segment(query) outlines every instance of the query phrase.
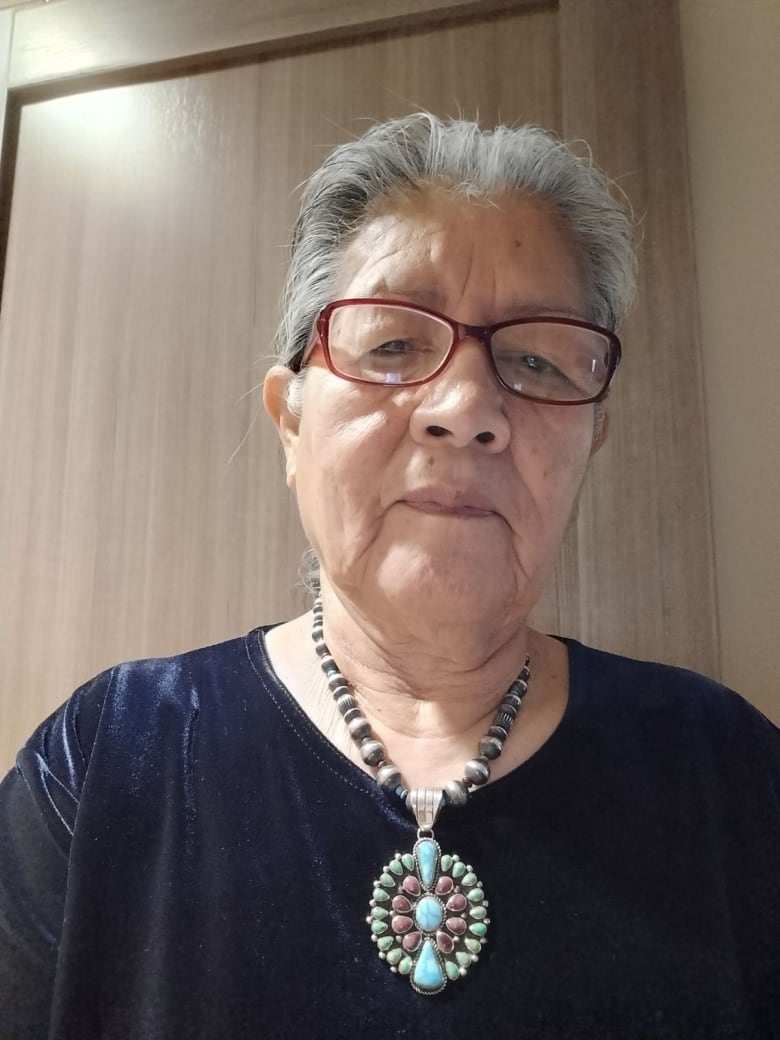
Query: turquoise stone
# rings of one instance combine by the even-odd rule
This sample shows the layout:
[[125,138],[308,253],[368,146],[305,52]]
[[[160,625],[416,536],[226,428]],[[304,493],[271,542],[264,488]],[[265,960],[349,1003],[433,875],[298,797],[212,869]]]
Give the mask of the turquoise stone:
[[480,902],[484,899],[484,894],[483,890],[478,888],[474,888],[471,892],[469,892],[467,897],[469,901],[473,903]]
[[381,935],[387,931],[388,926],[386,922],[382,921],[374,920],[371,925],[371,931],[376,935]]
[[398,965],[398,969],[399,973],[403,975],[407,975],[410,973],[412,965],[412,959],[407,956],[402,958]]
[[470,917],[476,920],[481,920],[485,918],[487,914],[487,910],[484,906],[478,905],[470,908]]
[[414,869],[414,856],[410,853],[404,853],[402,856],[401,862],[406,869],[410,871]]
[[469,930],[471,933],[478,937],[485,937],[487,930],[487,926],[482,922],[475,922],[474,924],[470,925]]
[[453,865],[452,869],[452,873],[453,877],[458,878],[462,876],[466,872],[466,868],[465,864],[461,861],[456,861]]
[[480,942],[478,940],[470,938],[466,938],[464,941],[466,947],[472,954],[476,954],[480,952],[481,946]]
[[415,910],[415,919],[418,927],[424,931],[434,931],[439,928],[443,918],[443,910],[441,905],[433,896],[425,896],[418,903]]
[[445,980],[441,965],[437,957],[431,940],[426,940],[415,966],[412,978],[413,983],[422,991],[436,991],[444,985]]
[[420,876],[423,883],[426,887],[430,887],[433,883],[436,869],[437,853],[437,847],[435,842],[431,839],[422,839],[417,842],[415,849],[417,859],[419,866]]
[[449,960],[445,962],[445,968],[448,978],[453,981],[459,979],[459,969],[456,963]]
[[467,872],[462,879],[462,884],[466,886],[470,887],[476,884],[477,878],[476,874],[472,872]]
[[395,888],[397,882],[393,875],[385,871],[380,876],[379,881],[382,886],[389,888]]
[[383,919],[387,917],[389,913],[388,909],[378,906],[374,906],[371,911],[371,916],[376,919]]
[[375,888],[373,892],[373,897],[375,901],[380,902],[388,901],[390,897],[388,892],[386,890],[379,888]]
[[378,937],[377,945],[378,949],[385,952],[393,947],[395,940],[393,935]]
[[386,959],[388,964],[397,966],[404,955],[404,951],[400,947],[396,946],[387,953]]
[[441,867],[444,872],[449,871],[452,865],[452,856],[448,854],[444,854],[441,858]]
[[471,963],[471,958],[469,954],[462,951],[458,951],[455,955],[458,965],[462,967],[468,967]]
[[392,860],[388,866],[389,871],[398,876],[403,875],[403,868],[402,864],[400,860]]

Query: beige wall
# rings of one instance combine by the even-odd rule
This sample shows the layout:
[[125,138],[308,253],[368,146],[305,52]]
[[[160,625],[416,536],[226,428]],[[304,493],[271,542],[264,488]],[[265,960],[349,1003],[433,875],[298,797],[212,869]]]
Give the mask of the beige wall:
[[780,0],[679,0],[688,123],[691,189],[701,314],[723,681],[744,693],[776,721],[780,721]]

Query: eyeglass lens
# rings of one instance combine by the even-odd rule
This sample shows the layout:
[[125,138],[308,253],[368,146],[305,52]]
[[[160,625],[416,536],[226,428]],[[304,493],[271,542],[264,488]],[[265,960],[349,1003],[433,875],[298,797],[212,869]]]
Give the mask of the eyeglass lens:
[[[350,303],[331,311],[328,333],[328,346],[334,368],[345,377],[383,384],[400,385],[422,381],[432,376],[444,363],[455,340],[451,325],[430,314],[408,307],[383,304]],[[551,322],[526,322],[503,327],[492,334],[490,347],[493,362],[501,380],[512,391],[542,400],[566,402],[587,400],[598,395],[606,384],[609,373],[610,344],[605,336],[595,330]]]

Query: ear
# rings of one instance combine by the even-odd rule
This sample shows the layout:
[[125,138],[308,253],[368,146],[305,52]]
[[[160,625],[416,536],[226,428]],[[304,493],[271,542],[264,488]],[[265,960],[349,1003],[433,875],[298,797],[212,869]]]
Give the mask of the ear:
[[609,425],[609,415],[602,401],[595,404],[594,419],[594,427],[591,451],[591,456],[595,454],[603,444],[606,439]]
[[274,364],[269,370],[264,380],[263,389],[263,402],[266,411],[276,427],[285,453],[286,463],[286,476],[287,484],[292,490],[295,486],[296,464],[300,419],[290,408],[287,398],[288,387],[296,375],[289,368]]

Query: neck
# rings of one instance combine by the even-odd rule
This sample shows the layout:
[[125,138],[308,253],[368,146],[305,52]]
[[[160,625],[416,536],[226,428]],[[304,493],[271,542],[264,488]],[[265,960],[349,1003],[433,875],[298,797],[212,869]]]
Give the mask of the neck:
[[[462,778],[464,763],[477,755],[479,740],[487,733],[501,699],[522,668],[527,653],[531,658],[532,677],[522,710],[500,757],[491,764],[491,780],[497,779],[530,757],[549,737],[561,719],[568,695],[567,657],[564,645],[529,628],[524,622],[499,633],[480,625],[471,626],[481,633],[480,640],[469,638],[464,626],[459,641],[442,632],[439,638],[421,638],[422,625],[407,625],[399,632],[390,619],[367,617],[323,586],[324,635],[339,671],[349,680],[362,714],[370,724],[373,735],[386,747],[386,757],[400,768],[405,786],[441,786],[448,780]],[[339,750],[367,772],[374,771],[364,764],[327,687],[311,638],[312,614],[307,614],[272,630],[266,641],[274,669],[311,720]]]
[[524,618],[497,627],[493,619],[464,618],[461,622],[449,617],[444,621],[391,609],[367,611],[324,584],[321,597],[324,611],[325,638],[340,669],[357,691],[362,702],[389,725],[395,716],[398,730],[414,733],[430,719],[438,731],[461,732],[491,713],[522,666],[532,640]]

